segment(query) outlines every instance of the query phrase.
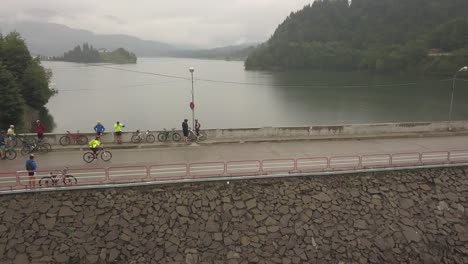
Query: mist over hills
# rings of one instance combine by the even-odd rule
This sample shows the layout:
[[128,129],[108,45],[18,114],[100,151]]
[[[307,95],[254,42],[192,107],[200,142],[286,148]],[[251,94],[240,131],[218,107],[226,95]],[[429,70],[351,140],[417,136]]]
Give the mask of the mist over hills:
[[166,43],[157,41],[145,40],[135,37],[127,35],[103,34],[96,34],[88,30],[74,29],[64,25],[52,23],[26,22],[12,23],[0,22],[0,33],[5,34],[12,31],[16,31],[20,33],[25,40],[32,54],[36,55],[51,56],[61,56],[65,52],[76,46],[84,43],[88,43],[96,48],[103,48],[109,50],[114,50],[120,48],[124,48],[134,53],[139,57],[163,57],[161,56],[176,57],[204,58],[221,59],[245,59],[255,44],[248,44],[236,45],[211,49],[204,49],[200,50],[173,45]]

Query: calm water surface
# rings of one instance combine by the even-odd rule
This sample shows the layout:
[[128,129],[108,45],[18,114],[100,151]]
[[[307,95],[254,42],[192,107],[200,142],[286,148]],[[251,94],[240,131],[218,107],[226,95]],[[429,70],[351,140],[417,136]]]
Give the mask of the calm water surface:
[[[176,79],[136,72],[149,72],[190,78],[189,67],[194,66],[196,115],[200,120],[204,128],[261,127],[268,126],[301,126],[305,125],[408,121],[431,121],[447,119],[450,99],[451,81],[424,77],[372,75],[367,73],[293,72],[253,72],[244,70],[243,62],[166,58],[140,58],[137,65],[114,65],[110,66],[130,71],[121,71],[107,68],[62,62],[43,62],[44,66],[53,70],[53,82],[59,93],[51,99],[47,106],[57,125],[55,131],[76,130],[91,131],[96,121],[100,120],[109,130],[115,121],[123,122],[128,130],[143,129],[157,129],[179,127],[184,118],[191,120],[191,111],[189,105],[191,98],[191,81]],[[468,119],[468,82],[458,81],[455,100],[454,119]]]

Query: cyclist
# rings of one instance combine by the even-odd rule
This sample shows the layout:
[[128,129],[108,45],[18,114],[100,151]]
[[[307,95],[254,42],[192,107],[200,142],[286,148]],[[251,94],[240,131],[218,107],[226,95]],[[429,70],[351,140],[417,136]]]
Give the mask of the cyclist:
[[97,121],[97,123],[94,128],[95,131],[99,136],[103,134],[105,130],[105,128],[101,123],[100,121]]
[[10,127],[7,131],[7,135],[8,143],[10,146],[13,145],[13,141],[15,140],[15,136],[16,136],[14,129],[14,125],[10,125]]
[[0,131],[0,157],[3,161],[4,160],[6,159],[5,146],[5,142],[4,131]]
[[114,129],[116,137],[117,144],[122,144],[122,128],[126,126],[125,125],[121,123],[118,120],[114,126]]
[[195,130],[197,138],[200,136],[200,131],[201,125],[198,120],[199,119],[195,119]]
[[96,156],[98,151],[102,148],[101,145],[102,144],[100,140],[100,136],[98,134],[95,139],[91,140],[88,145],[89,145],[91,152],[92,150],[95,156]]
[[39,121],[41,120],[37,120],[36,123],[36,128],[37,136],[39,140],[39,142],[41,142],[43,138],[44,132],[45,134],[45,129],[46,129],[44,125]]
[[188,119],[184,119],[183,123],[182,124],[182,129],[183,133],[184,141],[186,144],[189,144],[188,138],[189,134],[188,121]]

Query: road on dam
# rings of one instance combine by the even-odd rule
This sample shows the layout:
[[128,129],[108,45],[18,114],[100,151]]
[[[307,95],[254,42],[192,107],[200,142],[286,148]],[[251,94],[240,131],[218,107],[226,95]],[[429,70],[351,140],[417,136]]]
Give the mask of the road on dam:
[[[393,154],[399,153],[462,150],[468,150],[468,136],[451,136],[447,137],[388,138],[383,139],[335,140],[294,141],[226,144],[206,144],[183,146],[129,149],[109,149],[114,155],[110,162],[97,161],[87,165],[82,158],[84,151],[76,150],[67,150],[55,151],[45,154],[36,154],[36,160],[40,169],[57,168],[67,166],[75,168],[122,166],[131,165],[167,164],[178,163],[212,162],[223,161],[279,159],[286,158],[302,158],[356,155]],[[18,157],[12,161],[0,160],[0,171],[11,171],[24,170],[24,163],[28,156],[21,156],[18,150]]]

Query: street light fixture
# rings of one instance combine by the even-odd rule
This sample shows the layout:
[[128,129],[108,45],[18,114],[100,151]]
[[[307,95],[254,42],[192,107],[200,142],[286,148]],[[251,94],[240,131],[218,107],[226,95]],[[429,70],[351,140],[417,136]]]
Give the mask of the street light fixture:
[[451,98],[449,114],[448,130],[451,131],[452,129],[451,125],[452,117],[453,102],[454,98],[455,85],[456,81],[456,77],[459,72],[464,72],[468,71],[468,66],[463,66],[465,67],[460,68],[455,74],[453,78],[453,82],[452,89]]
[[192,129],[195,129],[195,111],[194,92],[194,83],[193,74],[195,69],[193,68],[195,67],[190,67],[189,70],[191,74],[192,90],[192,100],[190,106],[192,110]]

